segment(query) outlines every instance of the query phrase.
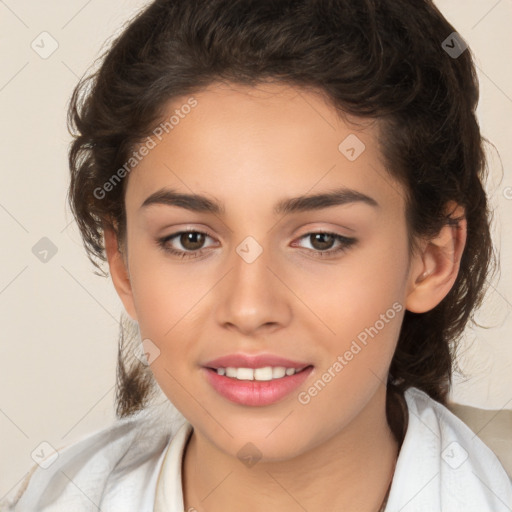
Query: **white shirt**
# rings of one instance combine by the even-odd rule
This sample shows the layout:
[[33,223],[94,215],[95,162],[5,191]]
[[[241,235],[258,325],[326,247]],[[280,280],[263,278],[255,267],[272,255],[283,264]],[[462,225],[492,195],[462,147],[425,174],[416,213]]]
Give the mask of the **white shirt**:
[[[163,421],[157,410],[147,409],[132,417],[117,421],[112,425],[59,452],[59,458],[47,469],[38,468],[30,478],[28,487],[19,500],[0,511],[13,512],[101,511],[106,512],[184,512],[181,471],[184,450],[193,428],[183,417],[180,426]],[[409,388],[405,394],[409,415],[407,431],[400,451],[385,512],[512,512],[512,482],[496,456],[465,424],[445,407],[417,388]]]

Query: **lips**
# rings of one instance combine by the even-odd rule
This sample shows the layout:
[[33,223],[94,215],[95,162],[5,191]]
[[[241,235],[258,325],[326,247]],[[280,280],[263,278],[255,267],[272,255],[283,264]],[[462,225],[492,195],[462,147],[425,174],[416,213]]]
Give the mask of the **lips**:
[[306,369],[292,375],[265,381],[247,380],[240,380],[217,374],[215,370],[204,368],[201,369],[201,373],[214,391],[219,395],[231,402],[240,405],[255,407],[271,405],[281,401],[288,397],[301,386],[305,383],[314,370],[313,366],[309,365]]
[[204,365],[204,367],[213,369],[230,367],[241,368],[259,368],[269,366],[280,366],[288,368],[295,368],[298,372],[308,366],[311,366],[311,363],[292,360],[272,354],[260,354],[254,355],[238,353],[227,355],[208,361]]

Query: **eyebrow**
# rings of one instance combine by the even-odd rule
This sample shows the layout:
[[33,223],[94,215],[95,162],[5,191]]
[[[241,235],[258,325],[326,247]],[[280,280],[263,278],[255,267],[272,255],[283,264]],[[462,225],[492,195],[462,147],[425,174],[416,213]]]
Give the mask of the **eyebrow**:
[[[376,208],[381,207],[375,199],[360,192],[346,187],[342,187],[330,191],[318,194],[291,198],[287,198],[278,202],[275,206],[273,211],[276,215],[318,210],[330,207],[354,203],[361,203]],[[167,188],[163,188],[150,195],[145,199],[140,208],[145,208],[151,205],[157,204],[180,207],[195,212],[203,212],[221,215],[225,214],[225,208],[223,204],[217,201],[212,200],[203,195],[181,193],[175,190]]]

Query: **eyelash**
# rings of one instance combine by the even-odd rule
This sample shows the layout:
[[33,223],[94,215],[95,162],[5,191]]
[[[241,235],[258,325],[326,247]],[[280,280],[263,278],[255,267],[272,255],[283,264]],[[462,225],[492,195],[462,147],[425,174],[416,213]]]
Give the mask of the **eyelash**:
[[[305,249],[309,252],[313,252],[316,256],[321,258],[344,252],[351,248],[357,241],[357,239],[347,237],[334,233],[320,230],[307,233],[299,238],[299,240],[303,239],[315,234],[324,234],[333,236],[341,245],[338,248],[322,251],[311,249]],[[196,251],[182,251],[171,248],[167,245],[169,241],[185,233],[193,233],[202,234],[212,238],[214,238],[206,232],[194,230],[190,230],[188,231],[180,231],[173,234],[157,240],[157,244],[164,252],[169,253],[181,259],[186,258],[195,258],[200,257],[205,249],[200,249]]]

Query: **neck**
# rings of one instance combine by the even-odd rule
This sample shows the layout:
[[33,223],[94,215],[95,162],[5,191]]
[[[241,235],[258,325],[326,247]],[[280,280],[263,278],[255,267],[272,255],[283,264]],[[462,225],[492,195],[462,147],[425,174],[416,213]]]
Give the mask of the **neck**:
[[182,472],[182,480],[185,510],[216,512],[227,512],[240,510],[240,503],[247,512],[297,511],[301,508],[307,510],[347,510],[363,512],[378,512],[386,496],[392,478],[399,449],[399,445],[386,420],[386,389],[384,385],[375,394],[365,408],[353,421],[334,436],[326,440],[314,448],[291,459],[267,462],[262,460],[250,467],[245,467],[238,458],[227,455],[194,429],[184,454]]

